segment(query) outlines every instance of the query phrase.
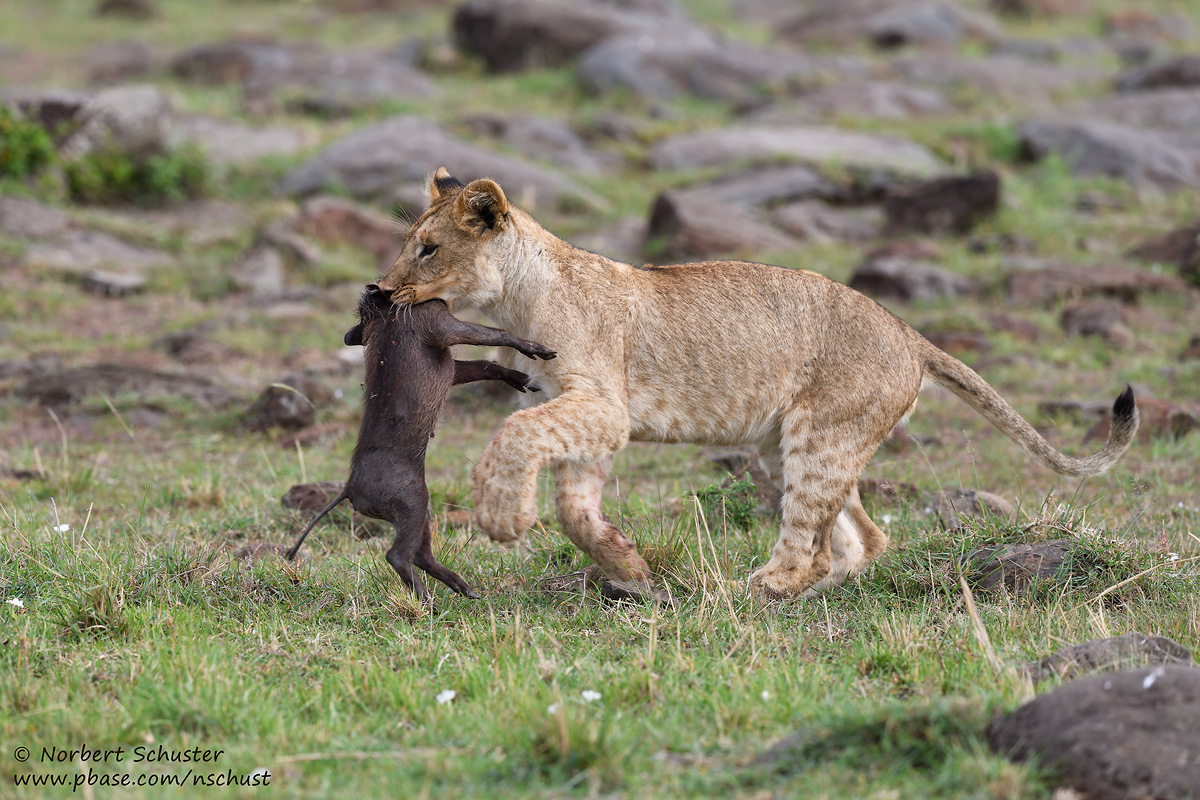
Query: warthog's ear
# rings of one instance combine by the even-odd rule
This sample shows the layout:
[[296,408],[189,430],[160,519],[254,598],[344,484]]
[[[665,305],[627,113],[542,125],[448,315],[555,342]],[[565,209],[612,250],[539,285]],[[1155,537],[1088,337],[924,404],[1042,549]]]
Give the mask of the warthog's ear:
[[486,178],[473,181],[462,189],[454,205],[455,220],[460,228],[478,235],[490,230],[501,230],[507,223],[509,206],[501,187],[494,181]]
[[344,337],[344,343],[348,346],[363,345],[363,337],[362,337],[364,326],[361,322],[347,331]]
[[427,183],[427,192],[431,206],[443,198],[455,194],[463,188],[463,183],[451,176],[446,167],[442,166],[436,170]]

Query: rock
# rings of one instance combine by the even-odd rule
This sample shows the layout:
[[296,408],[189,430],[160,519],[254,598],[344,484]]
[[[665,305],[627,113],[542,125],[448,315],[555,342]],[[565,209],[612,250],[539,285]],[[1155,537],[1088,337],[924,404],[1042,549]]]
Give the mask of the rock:
[[1037,259],[1010,259],[1006,264],[1006,282],[1009,299],[1016,304],[1042,303],[1049,304],[1066,297],[1104,296],[1116,298],[1126,302],[1135,302],[1142,293],[1156,291],[1185,294],[1188,288],[1179,278],[1116,265],[1050,261]]
[[816,200],[805,200],[788,204],[776,209],[772,215],[773,221],[788,233],[803,241],[817,243],[840,242],[863,243],[879,237],[883,229],[884,215],[881,209],[872,206],[860,207],[838,207]]
[[1066,681],[1073,680],[1088,674],[1167,664],[1186,666],[1194,666],[1193,654],[1184,646],[1166,637],[1135,633],[1095,640],[1069,646],[1040,660],[1025,664],[1021,670],[1036,684],[1053,677]]
[[293,485],[281,498],[281,504],[283,508],[309,512],[314,514],[322,510],[345,489],[345,481],[326,481],[320,482]]
[[261,245],[256,245],[241,254],[231,267],[230,279],[234,287],[240,291],[247,291],[254,295],[271,296],[280,294],[285,289],[286,281],[283,259],[278,250],[273,247]]
[[83,55],[89,82],[93,84],[115,84],[145,77],[155,68],[155,61],[149,49],[145,44],[135,41],[111,41],[98,43],[89,47]]
[[315,158],[294,170],[284,178],[280,188],[288,194],[306,196],[337,185],[359,199],[385,197],[399,190],[402,202],[415,209],[423,208],[425,180],[438,166],[446,166],[453,175],[464,183],[480,177],[491,177],[500,183],[510,200],[524,207],[549,208],[580,203],[585,207],[597,207],[602,204],[593,194],[554,171],[490,152],[455,139],[440,125],[419,117],[402,115],[389,118],[361,129],[333,143]]
[[989,7],[1000,13],[1022,16],[1039,16],[1052,17],[1082,15],[1088,13],[1091,8],[1091,0],[990,0]]
[[955,43],[965,37],[989,40],[998,36],[999,26],[985,14],[969,11],[953,3],[919,0],[821,0],[790,20],[780,22],[776,34],[786,40],[803,44],[818,42],[852,43],[866,39],[879,46],[888,47],[906,44],[923,45],[946,45]]
[[[250,542],[233,552],[233,557],[240,561],[252,561],[267,558],[286,558],[290,545],[280,543],[264,542]],[[301,561],[305,560],[310,556],[306,548],[297,552],[296,560]]]
[[863,19],[863,33],[877,47],[924,46],[942,46],[951,45],[966,37],[990,41],[999,37],[1000,27],[983,13],[969,11],[953,3],[932,1],[899,3]]
[[97,16],[119,16],[134,19],[148,19],[159,16],[160,12],[153,0],[101,0],[94,11]]
[[944,91],[961,94],[993,96],[1030,106],[1049,106],[1055,94],[1102,82],[1107,76],[1096,69],[1032,61],[1014,55],[996,54],[970,58],[947,52],[923,52],[900,57],[892,65],[900,79],[936,87]]
[[802,95],[801,101],[805,109],[825,118],[909,119],[913,117],[936,115],[948,113],[953,109],[942,94],[936,90],[893,81],[853,81],[830,85]]
[[14,197],[0,197],[0,233],[20,239],[53,239],[65,233],[71,223],[69,217],[59,209],[30,200]]
[[984,316],[992,331],[1007,333],[1018,341],[1031,343],[1038,341],[1042,334],[1042,329],[1034,323],[1024,318],[999,312],[990,312]]
[[215,85],[246,81],[256,74],[284,71],[292,62],[292,57],[287,48],[274,42],[246,40],[233,40],[224,42],[204,44],[191,47],[172,60],[171,69],[180,78],[202,84]]
[[277,443],[282,449],[294,452],[298,446],[310,447],[317,446],[326,446],[344,438],[352,433],[350,427],[344,423],[335,421],[317,423],[297,431],[283,433],[276,439]]
[[1127,71],[1118,76],[1115,82],[1117,90],[1123,92],[1144,91],[1150,89],[1200,87],[1200,55],[1181,55],[1141,68]]
[[70,229],[52,241],[36,243],[28,247],[20,263],[26,267],[44,268],[69,275],[81,276],[98,269],[111,268],[137,270],[148,270],[156,267],[172,265],[176,259],[168,253],[134,244],[102,232],[84,229]]
[[1200,336],[1192,336],[1189,340],[1188,344],[1184,351],[1181,355],[1181,359],[1200,359]]
[[227,363],[231,358],[241,355],[233,349],[209,339],[200,328],[166,334],[153,342],[153,347],[162,351],[184,364],[204,364]]
[[120,220],[121,224],[135,230],[153,228],[159,235],[168,236],[195,248],[204,248],[219,244],[235,243],[245,239],[255,224],[253,216],[247,214],[245,209],[241,204],[220,200],[196,200],[177,203],[165,208],[128,209],[109,213]]
[[293,223],[294,229],[301,234],[329,243],[345,242],[362,248],[370,252],[378,259],[394,259],[403,247],[403,227],[389,216],[340,197],[323,195],[306,199]]
[[1200,137],[1191,134],[1139,129],[1106,121],[1069,117],[1028,121],[1019,127],[1020,144],[1027,155],[1035,159],[1053,153],[1063,158],[1073,174],[1083,176],[1098,175],[1126,179],[1142,190],[1169,191],[1200,187]]
[[914,485],[905,483],[867,478],[860,478],[857,485],[860,497],[873,497],[878,498],[887,503],[893,503],[900,500],[912,500],[918,497],[920,490]]
[[987,592],[1003,587],[1018,594],[1024,594],[1035,583],[1044,583],[1069,576],[1071,567],[1068,557],[1077,544],[1076,540],[1065,539],[1029,544],[1020,544],[986,547],[969,553],[963,560],[962,567],[973,589],[978,592]]
[[635,96],[652,99],[669,99],[689,94],[734,103],[748,104],[816,82],[827,74],[838,71],[848,63],[846,59],[821,58],[758,48],[742,42],[722,38],[712,32],[696,27],[688,27],[681,31],[672,26],[649,32],[642,32],[608,38],[587,51],[577,65],[576,74],[584,89],[597,93],[623,90]]
[[965,489],[954,489],[950,490],[939,490],[930,502],[944,529],[956,531],[966,527],[965,518],[977,517],[1007,522],[1014,521],[1016,514],[1016,508],[1005,499],[990,492]]
[[890,257],[870,258],[863,262],[850,278],[847,285],[874,298],[890,298],[908,302],[967,296],[977,293],[978,288],[972,280],[921,261],[898,256]]
[[171,134],[171,145],[189,144],[196,146],[212,164],[222,166],[243,165],[267,158],[290,156],[300,153],[312,144],[311,137],[299,128],[281,125],[261,126],[250,126],[235,121],[197,115],[187,115],[177,119]]
[[584,234],[571,237],[571,243],[575,246],[626,263],[632,264],[642,260],[646,241],[647,224],[644,218],[636,217],[625,217],[610,226]]
[[1174,88],[1108,95],[1091,101],[1070,105],[1069,109],[1076,116],[1101,119],[1119,123],[1132,127],[1175,131],[1182,134],[1194,133],[1200,125],[1200,88]]
[[[1190,225],[1148,238],[1126,252],[1128,257],[1150,262],[1156,262],[1167,264],[1181,265],[1195,248],[1200,245],[1200,221]],[[0,228],[3,227],[3,212],[0,206]]]
[[[1141,418],[1137,437],[1139,441],[1145,443],[1157,438],[1164,439],[1168,438],[1178,440],[1195,428],[1198,420],[1196,412],[1171,402],[1157,399],[1143,394],[1137,394],[1136,403]],[[1104,407],[1100,412],[1100,419],[1086,432],[1083,442],[1106,441],[1111,425],[1111,409]]]
[[1161,666],[1094,675],[1069,682],[1021,706],[1010,714],[996,718],[987,726],[986,735],[992,750],[1018,762],[1035,759],[1039,765],[1053,768],[1059,782],[1091,800],[1124,800],[1128,798],[1158,798],[1162,800],[1181,800],[1193,796],[1200,783],[1200,740],[1200,669],[1181,666]]
[[492,139],[499,140],[531,159],[546,161],[561,169],[588,174],[598,173],[607,167],[615,166],[616,159],[605,157],[590,150],[581,138],[568,123],[557,119],[528,115],[503,116],[494,114],[478,114],[467,118],[466,123],[475,131]]
[[734,208],[710,201],[695,195],[667,190],[658,196],[652,208],[647,231],[647,241],[661,243],[662,251],[656,254],[667,260],[703,259],[720,255],[741,254],[783,251],[793,249],[797,244],[794,240],[771,226],[753,219]]
[[677,134],[660,140],[651,148],[650,163],[658,170],[686,170],[707,167],[728,167],[739,164],[789,163],[834,164],[853,170],[879,170],[904,175],[928,176],[945,171],[945,165],[925,147],[907,139],[828,127],[802,126],[735,125],[698,133]]
[[245,415],[244,424],[246,428],[256,431],[263,431],[274,428],[289,430],[297,430],[311,425],[315,422],[316,406],[308,397],[296,388],[281,384],[273,384],[266,388]]
[[103,270],[95,270],[84,276],[83,286],[86,290],[98,294],[111,297],[122,297],[142,291],[146,287],[147,279],[142,274],[131,272],[111,272]]
[[91,95],[83,92],[51,89],[13,89],[5,88],[0,90],[0,98],[7,104],[15,107],[28,119],[35,121],[48,131],[53,132],[56,138],[62,138],[60,131],[70,132],[75,126],[80,113],[90,100]]
[[187,398],[203,409],[210,410],[224,407],[236,400],[233,395],[207,377],[196,374],[172,373],[112,363],[104,363],[55,371],[34,376],[17,390],[18,396],[35,401],[44,406],[59,407],[67,406],[84,398],[125,393],[134,395],[142,402],[169,399]]
[[270,223],[260,230],[256,246],[274,249],[289,262],[311,267],[320,264],[322,257],[320,249],[312,242],[295,229],[295,218],[283,218]]
[[156,87],[143,84],[110,87],[97,93],[82,108],[75,117],[78,127],[61,146],[60,153],[69,158],[75,158],[98,149],[112,148],[122,153],[136,156],[160,152],[168,148],[172,119],[171,103],[165,94]]
[[733,173],[710,180],[690,184],[682,191],[690,196],[709,200],[749,210],[813,198],[832,199],[841,199],[845,197],[845,191],[832,181],[820,175],[816,170],[804,165],[769,166]]
[[1000,177],[995,171],[987,170],[970,175],[941,178],[922,183],[896,187],[888,192],[884,202],[887,225],[890,232],[911,231],[930,234],[946,232],[963,233],[969,231],[979,220],[996,214],[1000,200]]
[[632,12],[598,3],[572,3],[553,0],[469,0],[456,7],[452,23],[454,39],[460,49],[478,57],[494,72],[511,72],[536,67],[556,66],[574,58],[605,39],[620,33],[651,30],[666,21],[657,15]]
[[1068,336],[1100,336],[1113,348],[1126,349],[1132,346],[1134,342],[1133,335],[1128,326],[1128,320],[1123,307],[1119,304],[1109,301],[1084,301],[1074,303],[1063,309],[1060,320],[1064,331]]

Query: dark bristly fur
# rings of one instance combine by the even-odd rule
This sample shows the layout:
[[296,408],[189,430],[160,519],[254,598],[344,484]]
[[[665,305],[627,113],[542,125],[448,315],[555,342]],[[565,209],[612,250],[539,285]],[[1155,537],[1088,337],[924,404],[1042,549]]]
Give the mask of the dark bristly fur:
[[424,466],[427,445],[434,432],[450,386],[481,380],[502,380],[522,393],[529,387],[529,375],[486,361],[455,361],[449,349],[454,344],[469,344],[513,347],[531,358],[552,359],[556,353],[535,343],[515,338],[503,331],[456,320],[442,301],[432,301],[413,306],[397,307],[372,283],[363,295],[359,308],[360,323],[345,334],[346,345],[365,344],[365,373],[362,422],[345,490],[309,524],[286,556],[292,561],[305,538],[319,520],[346,498],[358,513],[393,523],[397,535],[385,557],[400,577],[426,603],[431,597],[413,568],[414,564],[455,591],[467,597],[478,598],[478,592],[433,557]]

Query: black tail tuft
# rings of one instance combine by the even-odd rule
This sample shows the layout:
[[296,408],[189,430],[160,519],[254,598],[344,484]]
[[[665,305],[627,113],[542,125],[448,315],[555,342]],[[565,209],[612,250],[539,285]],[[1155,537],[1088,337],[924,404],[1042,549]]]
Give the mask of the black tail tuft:
[[1131,422],[1136,413],[1136,405],[1134,392],[1131,385],[1127,385],[1126,389],[1121,393],[1114,403],[1112,411],[1112,421],[1114,425]]

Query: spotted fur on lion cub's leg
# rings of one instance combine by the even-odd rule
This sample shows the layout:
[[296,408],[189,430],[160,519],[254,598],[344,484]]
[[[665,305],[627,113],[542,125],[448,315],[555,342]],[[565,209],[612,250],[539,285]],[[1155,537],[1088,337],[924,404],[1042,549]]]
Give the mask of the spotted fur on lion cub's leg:
[[604,518],[602,510],[602,487],[613,465],[611,457],[594,462],[561,461],[554,465],[556,488],[557,512],[567,538],[595,561],[605,576],[613,580],[630,581],[645,581],[650,578],[647,566],[630,539]]

